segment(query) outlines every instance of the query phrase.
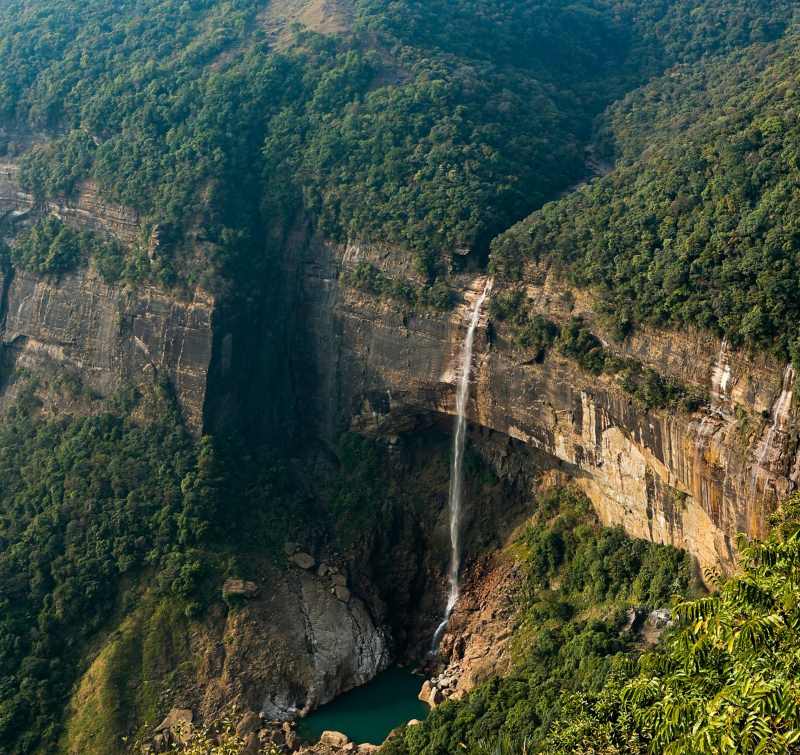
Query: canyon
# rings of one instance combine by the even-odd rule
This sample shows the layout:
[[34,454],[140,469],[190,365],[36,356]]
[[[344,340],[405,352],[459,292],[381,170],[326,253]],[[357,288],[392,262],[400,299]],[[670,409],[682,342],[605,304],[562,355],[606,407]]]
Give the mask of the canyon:
[[[735,560],[735,535],[763,536],[777,501],[795,487],[800,472],[790,384],[784,386],[786,365],[765,354],[736,351],[708,332],[638,330],[621,344],[614,343],[590,293],[567,286],[554,270],[528,265],[522,284],[532,310],[560,323],[579,315],[610,350],[709,393],[709,405],[694,414],[639,408],[612,378],[591,376],[552,350],[541,365],[512,344],[484,310],[476,335],[474,387],[468,405],[469,424],[502,434],[510,447],[520,442],[539,451],[542,467],[564,470],[588,493],[604,523],[622,525],[630,535],[685,548],[705,567],[730,570]],[[284,386],[296,405],[302,435],[331,443],[347,429],[385,439],[426,424],[432,415],[455,415],[457,355],[469,322],[469,311],[485,282],[484,274],[454,274],[447,281],[464,299],[452,312],[417,309],[347,286],[344,278],[360,264],[370,264],[390,278],[422,284],[410,254],[381,245],[336,245],[300,232],[285,243],[279,295],[287,313],[271,330],[270,359],[286,359]],[[240,381],[258,381],[262,376],[235,376],[231,367],[264,333],[259,325],[222,322],[214,297],[198,288],[186,296],[150,286],[133,289],[105,284],[91,266],[55,280],[21,271],[4,271],[2,322],[3,362],[43,376],[64,369],[104,397],[127,381],[153,381],[158,374],[170,381],[189,427],[197,434],[218,419],[208,417],[209,394],[236,394]],[[93,186],[86,185],[74,203],[54,203],[46,209],[71,222],[106,231],[129,244],[137,232],[135,213],[100,202]],[[0,166],[0,214],[7,216],[38,211],[15,181],[15,165]],[[3,385],[0,402],[7,407],[18,394],[19,382],[12,380]],[[510,285],[497,281],[495,293]]]
[[[459,300],[451,310],[415,307],[358,288],[348,283],[359,266],[368,265],[390,279],[425,286],[410,253],[383,244],[332,244],[300,226],[285,241],[265,302],[242,312],[200,288],[178,293],[154,286],[108,285],[90,263],[57,279],[9,269],[3,270],[2,331],[3,380],[0,406],[7,407],[31,389],[48,414],[98,412],[121,388],[168,381],[193,435],[233,426],[244,418],[294,448],[332,448],[341,434],[350,430],[394,449],[408,436],[435,429],[448,433],[457,410],[458,361],[474,309],[488,282],[480,268],[447,274],[447,283]],[[530,263],[518,282],[496,280],[491,296],[522,289],[532,311],[562,324],[579,315],[609,350],[708,393],[709,403],[696,412],[643,409],[612,377],[591,375],[552,348],[540,362],[514,344],[509,332],[482,307],[475,334],[472,381],[465,407],[470,443],[499,478],[518,487],[505,513],[499,500],[483,511],[468,511],[465,556],[470,575],[442,647],[456,662],[459,694],[502,665],[511,607],[512,562],[486,560],[486,537],[499,549],[513,534],[542,480],[573,481],[589,496],[603,524],[622,526],[629,535],[686,549],[703,569],[726,573],[735,567],[737,533],[761,537],[780,498],[795,488],[800,471],[791,368],[768,355],[738,351],[707,332],[638,330],[621,343],[615,343],[591,293],[570,287],[556,270]],[[447,538],[442,499],[421,556],[405,549],[396,572],[429,592],[425,600],[388,606],[373,585],[369,567],[345,561],[338,565],[349,587],[344,601],[325,574],[294,568],[287,574],[265,567],[262,583],[270,589],[227,615],[222,613],[196,632],[192,654],[202,659],[197,685],[170,703],[188,705],[210,718],[232,700],[276,720],[312,708],[371,678],[401,652],[413,657],[429,640],[445,602],[444,572]],[[136,213],[101,201],[93,184],[83,184],[75,199],[39,205],[19,187],[14,164],[0,165],[0,216],[11,230],[45,212],[131,245],[142,232]],[[406,638],[386,636],[392,610],[415,613]],[[63,391],[64,375],[72,376],[82,390]]]

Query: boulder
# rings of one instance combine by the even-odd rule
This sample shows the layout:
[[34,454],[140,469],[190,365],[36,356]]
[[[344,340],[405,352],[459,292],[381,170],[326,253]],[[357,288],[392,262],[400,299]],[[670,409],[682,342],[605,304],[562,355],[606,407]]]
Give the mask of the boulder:
[[236,728],[236,733],[238,737],[243,738],[252,733],[258,731],[261,727],[261,720],[258,714],[252,711],[247,711],[243,716]]
[[332,580],[335,585],[339,586],[346,587],[347,583],[347,579],[345,575],[336,573],[332,575]]
[[366,743],[358,745],[357,752],[360,755],[367,755],[378,752],[380,748],[377,745]]
[[407,722],[407,726],[414,726],[418,725],[422,722],[421,721],[417,719],[412,719]]
[[349,738],[344,734],[340,732],[327,730],[323,732],[320,738],[320,743],[332,747],[344,748],[349,742]]
[[300,568],[307,570],[309,570],[313,568],[315,564],[315,560],[310,554],[303,552],[298,552],[291,556],[290,561]]
[[258,734],[255,732],[250,732],[246,737],[243,750],[241,751],[241,755],[258,755],[261,751],[261,745]]
[[293,542],[286,542],[284,545],[284,551],[288,557],[292,556],[296,552],[299,550],[299,545]]
[[224,583],[222,589],[222,594],[223,598],[235,597],[254,598],[258,593],[258,587],[255,582],[239,579],[227,579]]
[[351,594],[348,588],[340,585],[336,585],[334,589],[334,593],[337,599],[341,601],[346,603],[350,601]]
[[648,616],[648,622],[657,628],[669,628],[672,624],[672,618],[670,609],[666,608],[653,610]]
[[155,732],[173,731],[185,728],[190,727],[193,721],[193,714],[191,709],[186,709],[172,708],[160,725],[156,728]]
[[427,704],[432,708],[443,702],[444,697],[440,689],[428,680],[426,680],[423,684],[417,699],[419,699]]

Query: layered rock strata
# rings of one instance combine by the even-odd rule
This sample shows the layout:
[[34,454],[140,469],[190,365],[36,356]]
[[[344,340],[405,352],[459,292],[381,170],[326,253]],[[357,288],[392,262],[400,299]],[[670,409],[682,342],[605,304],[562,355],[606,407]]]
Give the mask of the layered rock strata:
[[[186,297],[148,285],[135,288],[106,284],[91,265],[56,278],[8,268],[1,273],[0,334],[6,378],[0,394],[0,410],[14,402],[25,382],[13,379],[22,367],[31,375],[69,376],[100,398],[111,396],[123,386],[147,384],[164,378],[171,383],[189,429],[197,435],[202,431],[207,379],[212,354],[214,298],[198,287]],[[22,218],[29,213],[52,212],[71,224],[109,234],[125,244],[133,243],[140,231],[138,217],[133,211],[101,201],[93,184],[83,184],[74,201],[51,202],[45,207],[35,207],[33,197],[21,190],[17,182],[17,166],[0,163],[0,217]],[[50,410],[57,411],[62,398],[49,395]]]
[[[685,548],[705,567],[727,570],[733,567],[736,533],[763,536],[778,499],[794,488],[800,472],[791,368],[768,356],[736,351],[709,333],[641,330],[621,344],[614,344],[596,313],[591,295],[568,287],[547,268],[527,268],[522,284],[531,310],[559,323],[580,315],[609,350],[709,393],[709,403],[701,411],[647,410],[635,402],[614,377],[589,375],[552,348],[542,363],[513,345],[500,323],[491,323],[485,311],[476,340],[470,421],[536,448],[573,477],[591,498],[604,524],[622,524],[630,535]],[[449,282],[464,294],[462,302],[450,313],[421,310],[346,285],[348,274],[367,263],[389,278],[409,280],[415,275],[409,257],[389,248],[352,244],[344,248],[309,242],[295,274],[302,313],[293,341],[306,346],[293,354],[295,375],[308,386],[307,421],[319,435],[331,438],[345,429],[387,437],[416,427],[426,413],[454,414],[455,366],[472,303],[484,286],[484,276],[458,275]]]

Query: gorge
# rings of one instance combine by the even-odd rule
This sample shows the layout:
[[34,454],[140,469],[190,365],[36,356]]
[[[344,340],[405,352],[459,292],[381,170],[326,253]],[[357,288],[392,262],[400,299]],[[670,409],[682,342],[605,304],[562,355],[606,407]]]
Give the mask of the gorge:
[[[789,0],[513,0],[253,0],[143,1],[9,0],[0,10],[0,750],[16,755],[367,753],[391,755],[583,754],[795,752],[800,732],[796,656],[800,448],[796,383],[800,363],[798,102],[800,18]],[[356,726],[350,736],[313,723],[315,715]],[[363,729],[373,703],[382,724]]]

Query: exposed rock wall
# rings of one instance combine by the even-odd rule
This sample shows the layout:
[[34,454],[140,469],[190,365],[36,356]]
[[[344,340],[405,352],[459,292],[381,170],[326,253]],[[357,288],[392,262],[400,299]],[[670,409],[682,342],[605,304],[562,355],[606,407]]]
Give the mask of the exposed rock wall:
[[[571,290],[546,269],[529,267],[522,282],[533,310],[559,322],[580,314],[614,351],[709,392],[711,403],[702,412],[645,411],[611,378],[590,376],[552,350],[541,365],[513,346],[500,326],[491,338],[485,311],[476,343],[475,381],[470,408],[471,421],[535,447],[564,468],[584,487],[605,522],[623,524],[629,533],[688,548],[704,566],[732,566],[734,534],[762,535],[778,499],[794,487],[800,472],[793,392],[794,375],[790,368],[766,356],[736,352],[706,332],[639,331],[620,346],[611,343],[587,293]],[[456,361],[470,305],[483,285],[483,277],[463,275],[451,281],[465,299],[453,312],[420,311],[343,286],[340,274],[365,260],[390,276],[420,283],[410,256],[387,247],[352,244],[342,248],[296,235],[288,245],[281,307],[286,349],[266,361],[290,363],[292,403],[297,403],[307,434],[331,440],[344,429],[391,435],[416,427],[422,414],[453,412]],[[106,285],[90,267],[53,281],[16,270],[2,284],[2,337],[7,359],[36,372],[55,367],[78,376],[86,386],[106,397],[123,383],[169,377],[192,431],[202,430],[210,368],[217,363],[216,393],[232,378],[224,364],[245,363],[215,323],[215,301],[200,289],[185,300],[150,286],[133,291]],[[86,183],[73,202],[51,202],[46,209],[73,223],[109,233],[131,244],[141,232],[136,213],[101,201],[93,184]],[[0,169],[0,218],[41,211],[17,183],[15,165],[1,164]],[[0,406],[15,398],[16,384],[11,381],[0,396]]]
[[[734,559],[734,536],[741,531],[757,536],[766,532],[768,516],[781,496],[795,487],[798,471],[792,370],[768,357],[733,351],[708,333],[641,331],[621,345],[608,344],[608,348],[710,393],[711,405],[693,415],[672,410],[644,411],[611,377],[590,375],[552,349],[542,364],[510,345],[501,328],[490,344],[485,311],[475,346],[475,373],[470,410],[470,420],[538,448],[577,480],[591,498],[604,522],[620,524],[632,535],[687,548],[703,566],[731,569]],[[306,385],[307,421],[323,436],[331,438],[348,427],[361,432],[389,435],[413,428],[420,415],[431,412],[454,413],[455,366],[471,304],[483,286],[484,278],[465,276],[452,281],[465,292],[465,301],[451,313],[419,312],[343,285],[340,274],[364,260],[395,277],[409,276],[409,260],[395,250],[355,245],[341,248],[310,241],[297,271],[298,298],[304,314],[293,340],[306,346],[293,354],[295,376]],[[524,284],[533,309],[558,322],[582,314],[598,336],[610,342],[587,294],[567,289],[549,270],[528,269]]]
[[[0,308],[0,334],[6,367],[26,368],[32,375],[70,374],[100,397],[108,397],[125,384],[137,385],[165,377],[171,382],[189,428],[197,434],[202,430],[207,378],[212,352],[213,297],[197,288],[187,300],[152,286],[143,286],[134,290],[121,286],[109,286],[91,266],[57,278],[43,277],[19,270],[8,270],[2,276],[2,304]],[[83,185],[74,203],[52,202],[44,209],[73,224],[111,234],[124,243],[133,243],[139,232],[139,222],[135,212],[101,201],[93,184]],[[16,183],[16,166],[0,164],[0,217],[42,211]],[[10,377],[0,393],[0,409],[14,401],[23,383]]]
[[[50,212],[77,227],[83,227],[112,234],[124,243],[132,243],[140,232],[140,224],[138,214],[132,209],[105,201],[100,196],[96,185],[91,180],[81,184],[73,201],[63,199],[47,201],[42,208],[35,209]],[[7,162],[0,162],[0,220],[9,213],[24,214],[32,211],[35,207],[34,196],[23,190],[18,181],[18,168],[16,164]]]
[[375,624],[365,604],[359,597],[349,596],[345,602],[332,594],[324,581],[311,572],[291,568],[286,574],[271,570],[263,596],[227,613],[224,622],[207,636],[197,638],[196,656],[200,658],[199,680],[201,688],[201,699],[184,701],[197,704],[204,718],[212,718],[233,701],[241,707],[259,710],[267,720],[292,718],[299,713],[312,710],[351,688],[365,683],[388,666],[390,659],[387,637]]

